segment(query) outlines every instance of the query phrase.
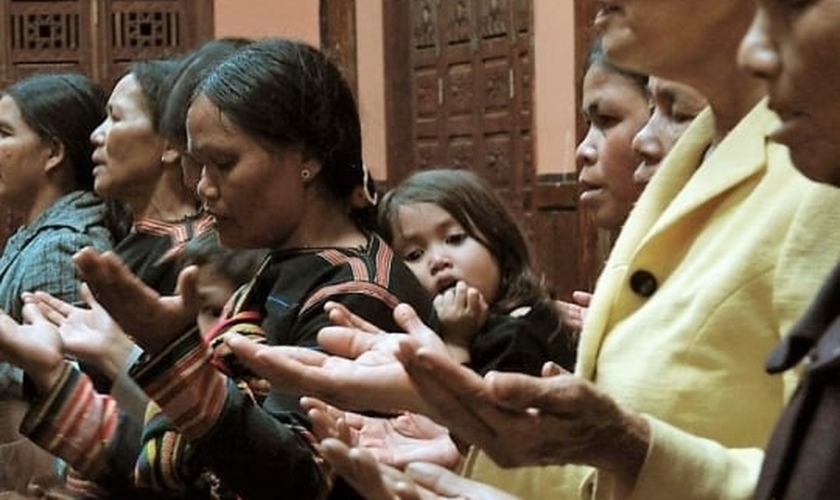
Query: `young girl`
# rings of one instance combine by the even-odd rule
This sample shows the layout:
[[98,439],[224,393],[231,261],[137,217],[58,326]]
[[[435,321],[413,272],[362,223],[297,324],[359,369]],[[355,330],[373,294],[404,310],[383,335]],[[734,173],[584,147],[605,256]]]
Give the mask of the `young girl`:
[[574,351],[571,340],[563,331],[560,316],[543,281],[535,273],[527,245],[521,231],[502,201],[488,183],[470,171],[439,169],[415,173],[385,195],[380,205],[379,222],[383,234],[432,296],[442,328],[440,332],[456,359],[467,363],[481,374],[491,370],[515,371],[538,375],[543,363],[550,360],[569,368],[573,367]]

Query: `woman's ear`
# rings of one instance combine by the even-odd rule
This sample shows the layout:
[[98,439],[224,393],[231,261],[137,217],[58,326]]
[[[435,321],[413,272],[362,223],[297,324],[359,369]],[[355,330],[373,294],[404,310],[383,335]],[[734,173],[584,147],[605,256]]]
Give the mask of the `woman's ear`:
[[308,184],[319,174],[322,167],[321,163],[314,159],[301,160],[301,178],[304,184]]
[[49,142],[49,155],[46,161],[44,171],[49,172],[61,165],[64,161],[66,157],[66,153],[64,144],[56,138],[51,138]]
[[161,158],[161,163],[164,165],[175,165],[180,168],[181,153],[176,149],[169,147],[162,152]]

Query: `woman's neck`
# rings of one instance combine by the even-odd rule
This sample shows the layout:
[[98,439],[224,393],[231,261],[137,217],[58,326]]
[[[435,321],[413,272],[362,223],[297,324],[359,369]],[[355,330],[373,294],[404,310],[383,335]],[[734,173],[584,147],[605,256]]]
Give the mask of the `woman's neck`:
[[62,197],[69,193],[50,185],[44,187],[27,200],[27,205],[16,207],[11,204],[10,209],[14,212],[20,215],[23,225],[28,226]]
[[148,218],[163,221],[179,221],[196,214],[199,210],[197,201],[193,195],[186,190],[179,177],[173,179],[164,175],[152,189],[145,195],[140,195],[126,201],[130,207],[134,220]]
[[281,244],[281,248],[323,248],[330,247],[353,248],[364,248],[367,244],[367,237],[361,229],[351,219],[346,208],[341,204],[311,203],[312,207],[305,215],[298,226],[298,230],[285,242]]
[[175,200],[151,200],[144,210],[134,219],[145,218],[162,221],[173,222],[179,221],[197,214],[199,210],[195,204],[171,202]]

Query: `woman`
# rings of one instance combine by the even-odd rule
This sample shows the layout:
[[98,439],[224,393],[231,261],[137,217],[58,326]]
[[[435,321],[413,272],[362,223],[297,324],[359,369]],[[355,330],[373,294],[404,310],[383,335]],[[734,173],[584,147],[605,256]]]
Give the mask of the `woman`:
[[[632,149],[641,160],[633,173],[633,180],[638,185],[637,193],[641,195],[641,190],[651,179],[665,157],[693,120],[709,104],[704,97],[688,85],[655,77],[649,77],[647,87],[647,91],[650,97],[651,111],[649,119],[633,138],[631,145]],[[572,298],[574,303],[558,301],[564,312],[567,324],[577,332],[581,329],[592,294],[586,291],[573,291]]]
[[[79,300],[78,282],[71,257],[77,250],[89,245],[105,250],[111,248],[112,240],[105,205],[92,191],[93,183],[90,145],[86,137],[103,115],[103,94],[86,76],[72,74],[35,75],[17,82],[0,94],[0,116],[4,130],[0,136],[2,183],[0,187],[0,196],[5,206],[21,217],[22,225],[9,238],[0,263],[0,307],[16,319],[20,319],[22,305],[21,292],[43,289],[74,303]],[[48,269],[49,273],[34,271]]]
[[[840,150],[835,139],[840,113],[833,76],[840,76],[840,64],[832,51],[826,49],[840,43],[840,1],[822,0],[795,6],[776,0],[762,2],[751,29],[741,45],[740,58],[746,69],[769,82],[770,104],[781,113],[782,122],[772,133],[773,139],[788,146],[798,169],[814,180],[840,186]],[[769,359],[768,369],[777,372],[795,366],[809,350],[811,361],[806,367],[803,383],[780,420],[769,447],[755,497],[759,499],[833,499],[840,494],[837,471],[837,459],[840,446],[836,423],[838,408],[837,344],[840,332],[837,327],[837,294],[840,276],[837,268],[803,319]],[[330,443],[324,453],[343,471],[374,486],[370,491],[410,499],[411,479],[447,498],[458,495],[467,498],[505,498],[498,492],[489,492],[482,485],[460,483],[439,469],[429,471],[429,467],[410,469],[410,478],[390,472],[381,476],[365,454],[352,454],[339,443]],[[709,496],[717,496],[722,486],[708,483]],[[754,481],[755,474],[745,474],[744,482]],[[687,485],[692,476],[683,475]]]
[[[274,252],[250,285],[238,295],[229,319],[230,330],[218,329],[220,339],[247,323],[248,332],[264,332],[267,343],[312,347],[318,330],[329,322],[322,309],[327,299],[350,306],[369,321],[392,326],[392,308],[402,300],[415,304],[429,321],[434,321],[431,303],[422,287],[382,240],[356,221],[368,220],[368,209],[354,206],[358,187],[366,181],[361,159],[361,134],[357,109],[349,87],[338,70],[322,53],[303,43],[282,39],[265,39],[240,50],[210,72],[200,86],[187,116],[190,154],[203,166],[198,192],[215,223],[221,243],[231,248],[271,248]],[[147,352],[131,374],[183,434],[205,466],[243,498],[274,498],[287,494],[298,499],[325,496],[332,486],[307,438],[306,421],[294,396],[273,392],[263,396],[249,386],[248,374],[211,353],[194,331],[183,332],[196,316],[190,310],[192,271],[182,274],[183,298],[161,297],[141,285],[113,255],[87,251],[76,256],[78,267],[105,307]],[[91,420],[75,424],[56,418],[71,400],[59,398],[48,408],[33,408],[28,437],[50,447],[92,480],[110,471],[106,448],[115,441],[110,398],[91,395],[90,403],[107,411],[85,413]],[[54,338],[32,307],[34,326],[17,325],[2,317],[0,351],[24,367],[41,395],[91,394],[89,384],[42,341],[35,353],[29,340],[39,335]],[[85,441],[93,451],[81,458],[73,442],[53,439],[62,435]],[[242,393],[216,367],[216,363],[245,385]],[[331,493],[338,497],[347,493],[335,488]]]
[[651,117],[633,139],[632,147],[643,159],[632,175],[637,183],[645,185],[650,181],[667,154],[693,121],[708,105],[706,98],[696,90],[685,84],[656,77],[649,77],[648,88],[652,105]]
[[[9,237],[0,260],[0,308],[20,322],[22,306],[21,293],[44,289],[70,303],[79,302],[79,282],[72,260],[73,254],[84,247],[93,246],[101,250],[110,249],[113,243],[109,216],[105,204],[93,194],[91,147],[87,137],[104,115],[104,97],[102,91],[88,78],[75,74],[44,74],[24,78],[0,92],[0,198],[5,206],[20,217],[22,225]],[[22,373],[3,362],[0,366],[0,414],[3,418],[0,433],[0,490],[13,489],[23,493],[37,475],[42,479],[52,475],[52,461],[20,436],[17,429],[26,407],[20,399]]]
[[[836,138],[840,114],[837,88],[833,83],[840,74],[840,62],[832,50],[840,40],[840,1],[820,0],[796,6],[777,1],[762,1],[752,26],[741,45],[740,60],[749,72],[767,81],[770,97],[770,104],[781,116],[782,122],[772,135],[772,139],[787,146],[797,168],[814,180],[840,187],[840,150]],[[768,360],[767,371],[777,374],[796,367],[808,354],[801,385],[781,417],[768,447],[755,498],[759,500],[775,499],[827,499],[840,497],[840,482],[837,475],[840,438],[836,424],[838,412],[838,342],[839,338],[837,300],[840,283],[840,267],[835,267],[816,300],[783,343],[778,346]]]
[[588,68],[583,79],[581,102],[583,114],[588,124],[587,134],[577,146],[576,157],[579,170],[579,182],[581,186],[580,205],[590,214],[595,225],[614,232],[620,229],[644,186],[633,181],[633,173],[641,159],[631,146],[633,139],[649,118],[650,110],[646,76],[624,71],[611,64],[605,57],[598,43],[590,53]]
[[[632,146],[634,139],[650,118],[650,100],[647,76],[623,70],[609,62],[603,52],[600,42],[596,40],[589,54],[588,66],[583,79],[581,100],[582,113],[588,124],[588,131],[576,148],[576,161],[579,172],[578,181],[581,187],[580,204],[586,210],[597,227],[611,232],[610,243],[620,229],[633,207],[644,186],[633,179],[641,158]],[[590,292],[579,290],[572,293],[572,302],[558,301],[557,305],[562,312],[567,328],[579,333],[591,296]]]
[[188,239],[209,229],[209,219],[200,213],[195,197],[182,180],[181,167],[182,150],[168,140],[160,131],[161,117],[165,108],[171,75],[177,68],[177,61],[158,60],[135,62],[126,74],[117,82],[108,101],[106,118],[89,137],[95,147],[93,155],[94,164],[95,190],[101,196],[115,199],[127,206],[131,220],[131,229],[127,236],[118,243],[115,250],[131,269],[148,284],[162,293],[174,292],[178,270],[177,259],[172,258]]

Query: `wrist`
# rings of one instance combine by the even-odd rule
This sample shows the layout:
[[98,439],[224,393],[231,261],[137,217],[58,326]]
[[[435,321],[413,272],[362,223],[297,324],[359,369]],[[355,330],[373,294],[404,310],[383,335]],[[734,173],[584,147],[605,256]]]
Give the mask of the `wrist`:
[[449,342],[446,342],[446,346],[449,353],[450,357],[460,364],[464,364],[469,362],[471,358],[468,348],[464,346]]
[[645,462],[651,439],[649,422],[639,414],[631,412],[623,412],[622,423],[610,439],[612,445],[610,446],[611,454],[603,468],[613,474],[616,479],[617,486],[624,496],[629,495],[634,488]]
[[67,361],[62,361],[51,367],[26,373],[38,393],[49,393],[62,378],[64,373],[67,368]]
[[134,344],[126,335],[120,335],[118,339],[113,339],[108,348],[100,360],[98,366],[108,378],[111,382],[117,377],[124,366],[128,357],[131,354]]

